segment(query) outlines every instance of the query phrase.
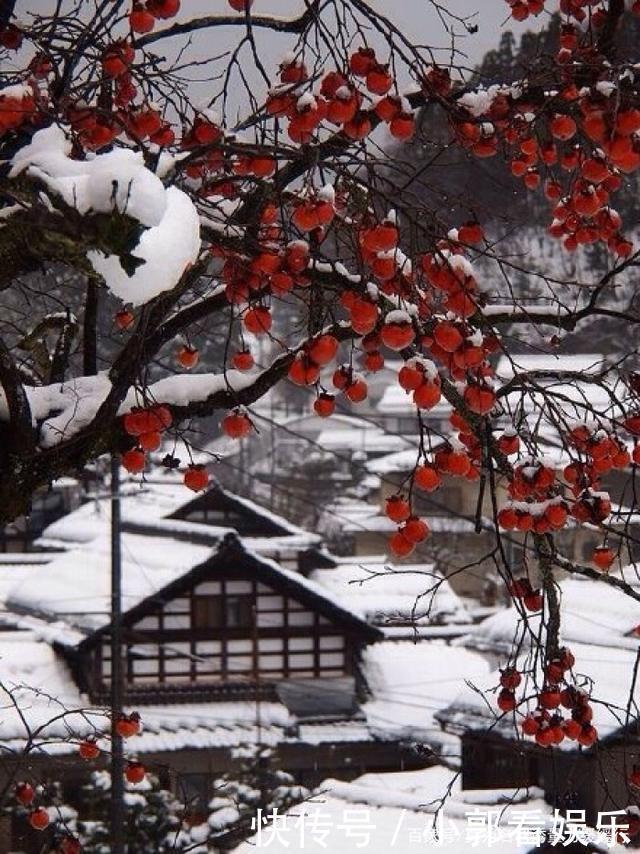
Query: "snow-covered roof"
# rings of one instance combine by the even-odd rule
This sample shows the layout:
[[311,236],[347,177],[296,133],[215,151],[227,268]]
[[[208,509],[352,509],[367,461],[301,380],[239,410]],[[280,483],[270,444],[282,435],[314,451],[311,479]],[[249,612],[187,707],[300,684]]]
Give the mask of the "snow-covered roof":
[[[405,473],[413,470],[417,466],[419,455],[419,447],[417,441],[412,441],[412,447],[389,454],[368,462],[366,466],[368,473],[383,476],[394,473]],[[538,455],[544,455],[545,459],[554,464],[558,468],[566,466],[572,459],[562,444],[558,430],[546,424],[535,425],[535,434],[536,446]],[[437,440],[432,443],[431,450],[435,451],[443,443]],[[505,417],[505,426],[511,422]]]
[[[106,490],[97,494],[79,507],[46,527],[35,545],[44,548],[68,548],[89,542],[97,537],[104,536],[109,529],[111,520],[111,499]],[[174,481],[141,483],[132,478],[123,482],[120,492],[121,515],[124,522],[131,516],[146,518],[149,522],[167,517],[189,501],[192,497],[181,483]]]
[[524,389],[514,389],[500,400],[510,412],[520,409],[527,413],[538,413],[545,411],[550,418],[549,405],[551,401],[556,409],[560,409],[566,418],[581,421],[593,419],[594,415],[620,417],[622,410],[618,401],[618,392],[614,385],[606,388],[598,384],[573,381],[537,381],[537,384],[545,390],[533,391],[529,385]]
[[173,751],[188,748],[204,749],[232,747],[259,741],[261,735],[265,744],[274,745],[283,740],[283,731],[295,724],[295,719],[284,705],[278,702],[218,701],[219,702],[146,705],[141,709],[143,721],[143,732],[135,740],[135,752]]
[[[561,641],[571,646],[578,642],[600,647],[612,647],[636,650],[638,646],[638,637],[631,634],[640,623],[640,603],[623,592],[605,583],[581,577],[571,577],[560,582],[561,622]],[[499,611],[473,628],[471,632],[458,642],[469,649],[507,655],[512,648],[516,637],[520,638],[523,633],[521,616],[513,606]],[[540,628],[540,615],[528,615],[526,622],[535,636]],[[525,632],[525,642],[530,633]]]
[[[184,580],[205,563],[232,572],[246,564],[251,566],[258,578],[274,581],[321,611],[350,623],[369,639],[377,639],[381,634],[367,624],[359,610],[341,601],[329,590],[247,547],[232,530],[198,525],[206,537],[180,537],[182,527],[192,528],[194,524],[170,519],[156,521],[142,533],[125,532],[121,533],[122,571],[122,603],[125,614],[139,608],[150,599],[155,600],[171,593],[166,591],[169,586]],[[26,568],[20,579],[7,593],[6,602],[7,608],[18,613],[54,619],[90,633],[108,625],[110,616],[111,588],[111,538],[103,535],[69,551],[56,555],[43,572],[40,567]]]
[[319,433],[326,429],[333,430],[339,430],[378,431],[379,427],[372,422],[354,415],[350,415],[336,412],[321,421],[316,414],[311,412],[301,414],[297,414],[280,419],[272,428],[276,430],[280,427],[285,427],[298,433]]
[[[88,631],[97,629],[109,622],[111,589],[111,544],[109,535],[103,534],[56,556],[47,566],[44,572],[38,567],[23,573],[22,578],[7,594],[7,607],[29,613],[52,615]],[[121,541],[122,557],[123,608],[126,612],[206,560],[215,552],[212,545],[201,545],[176,540],[169,531],[163,536],[157,532],[152,536],[134,533],[123,533]],[[219,530],[219,540],[229,531]]]
[[[7,553],[15,560],[9,561],[0,560],[0,610],[4,605],[7,595],[12,588],[26,576],[33,577],[33,569],[38,568],[43,569],[53,559],[53,555],[45,553]],[[30,559],[37,556],[38,560]]]
[[[194,523],[180,520],[181,515],[188,513],[191,506],[206,498],[207,492],[195,497],[174,474],[165,475],[154,471],[141,483],[133,479],[125,481],[121,489],[121,513],[123,529],[142,530],[145,526],[150,529],[162,519],[164,531],[169,530],[168,518],[175,518],[174,533],[193,534],[194,539],[205,537],[207,532],[215,537],[217,528],[207,523]],[[244,509],[255,518],[268,522],[274,533],[244,538],[252,549],[269,556],[288,554],[318,545],[322,541],[319,535],[306,531],[257,503],[214,484],[209,491],[220,495],[222,499],[240,512]],[[105,536],[109,530],[111,514],[110,497],[106,491],[98,494],[75,510],[48,526],[37,541],[38,547],[61,549],[89,542],[96,537]]]
[[[393,773],[368,773],[351,782],[330,779],[323,781],[310,799],[291,808],[279,822],[277,833],[271,833],[269,827],[242,843],[236,850],[236,854],[250,854],[260,847],[267,847],[275,854],[285,854],[293,850],[304,850],[316,854],[329,850],[334,854],[350,854],[359,849],[371,854],[388,854],[392,851],[414,854],[433,849],[449,854],[461,854],[470,850],[490,850],[496,854],[524,854],[533,847],[522,843],[527,831],[522,832],[523,814],[535,821],[539,816],[542,828],[549,827],[553,808],[544,802],[542,790],[462,790],[458,773],[441,765],[418,771]],[[489,842],[487,824],[487,816],[499,824],[499,834],[495,829]],[[485,818],[485,824],[473,826],[467,816],[474,813]]]
[[583,354],[532,353],[502,355],[498,361],[495,374],[501,379],[510,379],[517,373],[524,373],[532,371],[556,371],[590,373],[598,373],[606,367],[605,358],[602,354],[595,353]]
[[405,449],[392,453],[371,461],[367,465],[367,471],[374,474],[381,475],[385,475],[396,472],[401,472],[412,471],[416,466],[419,454],[419,449],[416,443],[414,447]]
[[311,574],[310,578],[329,591],[340,601],[363,612],[368,621],[380,626],[411,623],[417,626],[448,623],[467,624],[472,621],[460,598],[453,591],[449,583],[429,564],[404,565],[397,567],[384,563],[372,561],[367,557],[360,562],[352,557],[353,563],[342,563],[334,568],[318,569]]
[[380,428],[363,430],[358,427],[350,430],[340,429],[325,429],[316,436],[315,442],[327,451],[357,451],[367,454],[385,454],[403,449],[414,445],[416,440],[410,437],[386,432]]
[[385,641],[368,647],[363,654],[363,670],[372,697],[363,707],[369,726],[383,737],[401,737],[440,745],[442,750],[457,750],[457,744],[444,734],[433,716],[449,705],[458,694],[465,679],[474,680],[487,677],[489,666],[484,657],[472,651],[448,645],[440,641],[421,642],[401,641]]
[[[496,369],[496,376],[499,383],[509,381],[516,374],[532,371],[556,372],[561,371],[588,374],[597,374],[607,367],[601,354],[558,355],[541,353],[500,357]],[[606,389],[597,384],[539,378],[535,382],[545,387],[573,418],[584,418],[590,406],[601,413],[611,408],[612,400]],[[384,415],[408,416],[416,414],[416,408],[411,396],[397,382],[389,384],[376,407],[378,412]],[[525,395],[516,390],[509,394],[505,402],[509,408],[513,408],[522,400],[526,411],[538,410],[544,402],[543,394],[533,392],[528,388]],[[430,420],[441,420],[449,417],[451,406],[443,397],[437,405],[423,415]]]
[[[639,642],[634,630],[640,623],[640,603],[623,592],[605,583],[579,577],[570,577],[560,582],[559,589],[561,610],[560,642],[570,648],[577,661],[572,671],[579,684],[592,685],[594,723],[601,737],[610,736],[624,724],[632,683],[633,673]],[[524,671],[529,670],[533,644],[542,629],[540,614],[528,615],[526,627],[515,608],[511,607],[495,613],[454,643],[469,650],[499,656],[503,665],[518,648],[518,667]],[[508,736],[513,736],[513,716],[501,716],[491,702],[492,693],[488,703],[472,689],[465,689],[441,716],[450,728],[482,730],[490,728]],[[494,690],[499,681],[499,674],[494,673],[476,686],[482,690]],[[524,683],[518,693],[532,693]],[[640,687],[636,686],[634,703],[638,703]],[[637,705],[633,705],[632,715],[637,715]]]
[[[88,735],[98,735],[98,745],[109,750],[109,741],[99,736],[109,730],[109,714],[102,708],[94,707],[80,692],[65,662],[50,643],[29,632],[6,632],[0,634],[0,675],[2,716],[0,720],[0,739],[6,750],[22,750],[29,735],[34,736],[32,749],[43,755],[73,753],[77,748],[77,742]],[[312,744],[371,741],[375,736],[363,720],[346,720],[338,722],[300,722],[282,703],[267,701],[219,701],[151,704],[140,708],[144,730],[130,745],[138,754],[176,751],[186,749],[208,749],[236,747],[253,743],[267,745],[302,742]]]
[[38,750],[42,742],[47,742],[47,749],[53,752],[74,750],[76,746],[68,741],[71,732],[81,737],[96,728],[105,729],[108,724],[105,712],[98,709],[88,710],[80,695],[68,667],[50,644],[33,633],[22,631],[3,631],[0,635],[0,705],[2,709],[0,720],[0,739],[6,751],[23,745],[30,733],[34,736],[34,749]]
[[[545,391],[535,391],[529,386],[525,389],[515,389],[503,399],[503,403],[510,411],[517,407],[527,412],[548,411],[547,400],[551,398],[555,406],[560,408],[567,418],[582,420],[593,418],[593,413],[604,415],[614,414],[619,395],[618,380],[612,375],[608,375],[603,381],[593,382],[549,376],[537,376],[534,381]],[[511,381],[517,375],[532,372],[548,373],[559,372],[568,372],[587,377],[592,376],[596,377],[608,368],[604,355],[599,354],[554,354],[538,353],[500,357],[495,373],[499,382]]]
[[[381,513],[373,505],[369,505],[370,509],[369,513],[364,512],[360,506],[352,512],[348,506],[341,505],[335,509],[341,516],[341,529],[346,533],[354,534],[372,532],[370,533],[391,534],[397,530],[397,524]],[[442,515],[429,515],[428,520],[429,527],[432,532],[440,532],[471,533],[475,532],[475,520],[458,516]],[[488,520],[482,521],[486,527],[490,528],[492,523]]]
[[[571,650],[577,660],[572,671],[578,685],[587,688],[591,694],[593,715],[592,724],[597,730],[601,740],[612,736],[638,717],[638,702],[640,698],[640,686],[635,685],[634,672],[638,642],[635,649],[622,648],[584,643],[572,643]],[[488,675],[479,674],[472,686],[465,686],[451,704],[437,716],[451,732],[488,730],[508,738],[521,737],[515,728],[513,714],[502,715],[493,701],[500,674],[496,671]],[[525,679],[518,689],[517,696],[535,695],[536,691]],[[524,654],[515,662],[518,669],[526,670],[530,664]],[[559,745],[561,750],[577,750],[577,743],[566,740]],[[535,699],[520,706],[519,711],[524,713],[535,710]],[[627,719],[627,710],[631,698],[631,714]],[[541,674],[538,672],[537,685],[541,684]]]

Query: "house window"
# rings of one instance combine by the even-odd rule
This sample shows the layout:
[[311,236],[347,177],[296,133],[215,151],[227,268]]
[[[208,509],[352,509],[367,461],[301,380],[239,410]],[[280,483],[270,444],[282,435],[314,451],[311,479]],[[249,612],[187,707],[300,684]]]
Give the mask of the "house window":
[[247,628],[253,625],[254,606],[253,597],[245,595],[243,596],[227,596],[226,601],[226,624],[228,628]]
[[193,598],[193,613],[192,618],[194,629],[200,629],[221,628],[223,625],[223,599],[219,596],[197,596]]
[[213,596],[195,596],[193,600],[193,628],[200,629],[241,628],[250,628],[253,624],[254,601],[251,595],[232,595],[224,597]]

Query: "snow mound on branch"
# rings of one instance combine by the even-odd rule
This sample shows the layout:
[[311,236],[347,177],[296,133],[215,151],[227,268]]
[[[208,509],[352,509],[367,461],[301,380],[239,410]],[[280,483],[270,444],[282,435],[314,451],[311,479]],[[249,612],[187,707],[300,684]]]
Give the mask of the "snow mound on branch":
[[171,187],[165,191],[166,207],[163,217],[157,226],[150,228],[143,233],[138,244],[132,251],[133,256],[144,261],[131,276],[123,269],[119,257],[92,250],[87,253],[89,260],[96,271],[102,276],[111,292],[125,302],[138,307],[163,292],[173,289],[189,266],[196,261],[200,249],[199,216],[189,197],[177,188]]
[[[223,391],[237,392],[253,384],[259,375],[260,371],[243,372],[235,370],[229,370],[224,373],[218,374],[207,373],[166,377],[150,385],[148,391],[151,400],[173,406],[187,406],[191,404],[206,401],[210,396]],[[121,416],[140,404],[138,392],[132,388],[118,410]]]
[[136,220],[146,228],[132,254],[143,262],[130,277],[124,270],[117,256],[95,251],[88,252],[89,260],[114,295],[135,306],[141,305],[161,293],[174,288],[188,265],[196,261],[200,247],[200,229],[197,211],[187,195],[173,186],[166,189],[158,176],[145,167],[142,153],[120,148],[82,160],[71,159],[72,144],[63,127],[52,125],[35,133],[30,143],[19,150],[13,158],[10,176],[14,177],[24,172],[42,181],[48,189],[81,214],[119,212]]
[[166,191],[160,179],[145,167],[142,153],[120,148],[85,160],[71,159],[72,142],[62,127],[52,125],[35,133],[30,143],[19,150],[12,159],[11,178],[27,170],[28,174],[41,180],[67,203],[83,214],[91,212],[108,213],[114,210],[125,213],[147,227],[158,226],[166,210]]
[[[46,448],[51,447],[70,437],[91,423],[112,387],[107,374],[103,372],[95,376],[74,378],[62,383],[36,387],[25,386],[24,390],[30,407],[33,423],[41,421],[40,434],[40,445]],[[0,421],[6,421],[10,418],[5,394],[0,390]]]
[[93,420],[99,409],[111,390],[111,384],[105,372],[97,376],[76,378],[66,383],[32,389],[29,397],[32,404],[32,416],[37,419],[40,413],[58,412],[42,423],[40,434],[40,444],[45,448],[54,446],[89,425]]
[[[112,390],[112,384],[106,371],[94,376],[72,378],[64,382],[38,387],[25,386],[24,390],[30,407],[34,426],[40,421],[40,447],[49,448],[69,439],[91,423]],[[118,414],[123,415],[135,407],[153,401],[174,406],[182,406],[205,401],[214,394],[227,390],[232,394],[252,385],[259,375],[259,371],[245,372],[230,370],[223,374],[206,373],[187,376],[179,375],[167,377],[148,386],[146,399],[142,398],[137,389],[130,389],[119,408]],[[0,421],[8,421],[10,415],[5,393],[0,388]]]

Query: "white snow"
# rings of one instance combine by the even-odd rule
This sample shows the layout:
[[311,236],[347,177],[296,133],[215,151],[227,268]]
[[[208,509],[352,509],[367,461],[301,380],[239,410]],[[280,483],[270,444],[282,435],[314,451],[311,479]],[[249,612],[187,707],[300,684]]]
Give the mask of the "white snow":
[[82,700],[68,668],[56,654],[50,644],[25,631],[3,631],[0,640],[0,704],[2,708],[0,723],[0,738],[6,750],[11,750],[16,742],[24,742],[30,733],[34,733],[35,749],[60,750],[72,751],[76,749],[75,741],[68,742],[70,731],[77,738],[92,732],[94,727],[102,729],[108,725],[105,713],[97,709],[81,714]]
[[[77,432],[93,420],[95,415],[111,389],[111,384],[105,372],[95,376],[77,377],[65,382],[46,386],[24,386],[24,390],[31,409],[33,422],[42,421],[40,441],[43,447],[50,447]],[[0,389],[0,419],[7,420],[9,414],[5,394]]]
[[363,654],[363,668],[373,698],[363,706],[370,728],[379,730],[381,736],[391,734],[417,740],[427,740],[429,744],[439,743],[453,745],[434,718],[434,714],[445,708],[459,693],[464,680],[486,682],[489,666],[484,657],[470,650],[453,647],[438,641],[412,643],[408,641],[385,641],[367,647]]
[[332,569],[317,569],[309,577],[327,590],[339,601],[351,608],[357,608],[364,613],[368,621],[381,625],[410,622],[417,625],[442,624],[467,624],[472,620],[462,602],[453,591],[447,581],[429,564],[403,565],[399,567],[372,561],[367,557],[363,557],[361,562],[354,558],[352,563],[343,563]]
[[73,143],[63,127],[52,125],[35,133],[30,143],[20,149],[13,157],[10,177],[14,177],[26,170],[29,175],[39,178],[68,204],[83,214],[91,212],[109,213],[114,210],[127,214],[147,227],[159,225],[165,213],[167,205],[166,192],[161,180],[145,167],[142,154],[128,149],[116,149],[81,161],[70,158]]
[[486,89],[479,89],[475,91],[465,93],[458,99],[457,103],[464,108],[475,117],[479,117],[486,114],[490,108],[496,96],[502,92],[508,91],[507,87],[503,87],[499,85],[494,85]]
[[139,242],[131,254],[144,261],[130,277],[124,270],[118,256],[105,254],[96,250],[90,250],[87,255],[94,268],[104,279],[109,290],[124,302],[136,306],[142,305],[161,293],[173,289],[189,266],[197,260],[200,249],[200,224],[198,212],[186,194],[173,186],[166,190],[166,208],[158,225],[143,232]]
[[[571,577],[560,582],[561,620],[561,641],[572,647],[576,643],[590,644],[594,647],[614,647],[635,650],[638,646],[638,638],[629,635],[640,622],[640,604],[623,592],[607,584],[580,577]],[[518,613],[514,607],[499,611],[473,629],[460,643],[469,649],[504,654],[508,652],[522,624]],[[527,619],[534,636],[539,629],[540,615],[528,615]]]
[[[302,850],[319,853],[328,850],[335,854],[351,854],[359,849],[372,854],[388,854],[392,851],[414,854],[428,850],[441,850],[448,854],[466,854],[470,850],[489,850],[502,854],[524,854],[533,846],[516,830],[524,812],[546,827],[552,809],[543,802],[541,790],[461,791],[456,773],[440,765],[422,771],[384,774],[367,774],[350,783],[332,779],[325,780],[305,803],[293,807],[279,823],[278,833],[271,832],[268,826],[238,847],[235,854],[248,854],[263,847],[277,854]],[[487,814],[499,825],[500,836],[496,833],[489,844],[487,834]],[[484,835],[481,828],[475,835],[470,815],[485,816]],[[449,788],[451,795],[442,803],[443,797]]]
[[[76,626],[88,629],[96,629],[108,623],[110,612],[111,542],[107,531],[83,545],[55,557],[43,573],[37,566],[30,572],[23,573],[22,578],[8,594],[8,606],[38,614],[51,614]],[[176,540],[169,536],[122,533],[123,573],[123,609],[128,610],[213,555],[212,545],[197,545]]]
[[[190,403],[202,402],[214,394],[227,389],[238,391],[251,385],[255,380],[259,372],[243,372],[235,370],[230,370],[222,374],[203,373],[199,374],[184,374],[166,377],[148,386],[148,397],[156,402],[177,406],[186,406]],[[141,405],[136,390],[131,390],[120,408],[119,413],[124,414],[134,407]]]
[[114,295],[135,306],[142,305],[159,294],[175,287],[187,266],[196,262],[200,248],[200,225],[197,210],[187,195],[175,187],[165,188],[159,177],[146,168],[141,152],[121,148],[76,161],[69,156],[72,149],[71,140],[63,127],[52,125],[35,133],[30,143],[19,150],[13,157],[10,178],[25,172],[42,181],[48,189],[82,214],[119,212],[139,221],[145,229],[131,254],[144,262],[130,276],[125,272],[118,257],[95,250],[88,251],[88,258]]
[[[40,442],[43,447],[51,447],[72,436],[91,423],[99,409],[111,391],[111,383],[105,371],[93,376],[80,376],[63,382],[45,386],[23,386],[30,407],[34,424],[41,421]],[[195,374],[166,377],[148,386],[147,397],[155,402],[184,407],[190,403],[205,401],[209,396],[226,389],[238,391],[252,384],[258,376],[256,372],[247,373],[231,370],[223,374]],[[122,415],[143,403],[137,391],[133,388],[127,395],[117,414]],[[4,392],[0,388],[0,420],[8,420],[9,414]]]

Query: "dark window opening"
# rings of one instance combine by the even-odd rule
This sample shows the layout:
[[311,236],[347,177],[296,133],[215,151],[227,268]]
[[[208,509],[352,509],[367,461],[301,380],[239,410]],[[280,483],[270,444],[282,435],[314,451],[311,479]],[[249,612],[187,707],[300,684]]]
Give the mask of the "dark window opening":
[[195,596],[193,599],[193,627],[198,629],[217,628],[222,628],[224,624],[223,615],[223,600],[221,596]]
[[224,597],[217,595],[210,596],[194,596],[193,601],[193,627],[197,629],[244,628],[250,628],[254,621],[254,598],[250,595],[233,595]]
[[228,596],[226,599],[226,621],[227,627],[240,628],[252,627],[254,620],[254,604],[253,597],[244,595],[246,596]]

